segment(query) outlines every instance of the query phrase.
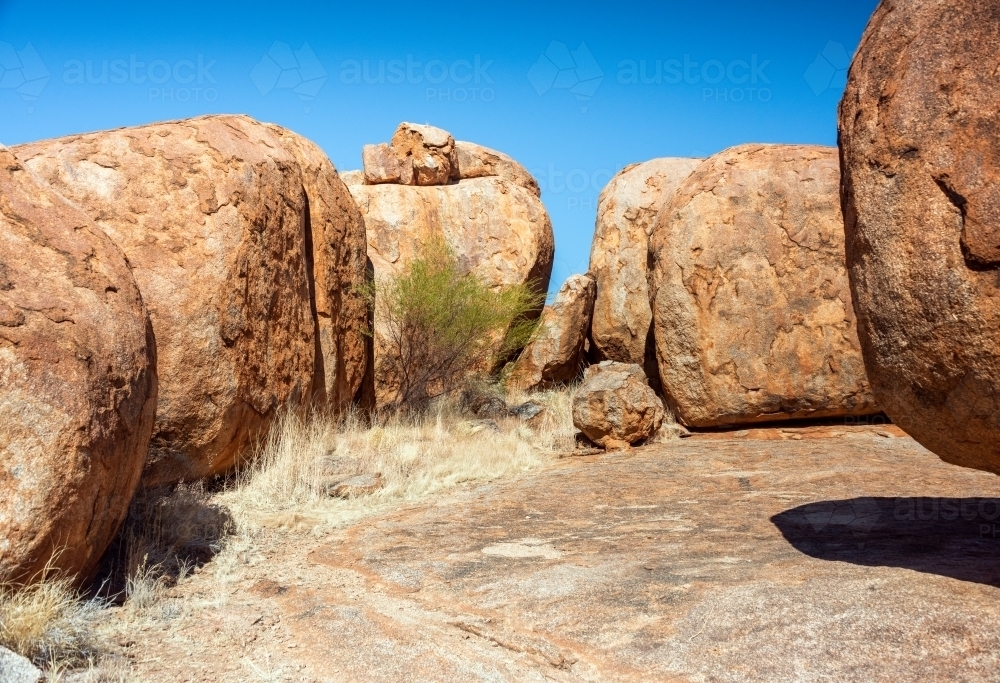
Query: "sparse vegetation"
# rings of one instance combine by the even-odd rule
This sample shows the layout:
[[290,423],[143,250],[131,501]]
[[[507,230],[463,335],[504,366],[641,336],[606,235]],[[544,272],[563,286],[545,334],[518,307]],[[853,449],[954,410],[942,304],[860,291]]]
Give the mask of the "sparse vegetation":
[[[468,481],[498,478],[544,465],[556,451],[572,449],[574,433],[568,392],[551,392],[534,397],[546,409],[530,426],[516,418],[500,419],[499,430],[485,429],[461,410],[459,397],[436,401],[422,413],[389,413],[377,415],[371,422],[354,413],[338,420],[315,416],[304,418],[291,412],[283,416],[255,455],[238,474],[236,484],[216,499],[232,513],[236,528],[244,532],[262,527],[289,526],[300,528],[327,527],[345,523],[391,504],[409,502]],[[339,482],[358,475],[377,475],[381,483],[379,490],[359,498],[341,498],[331,495]]]
[[84,599],[68,579],[44,575],[40,581],[27,586],[0,585],[0,645],[33,661],[37,666],[55,669],[62,667],[87,664],[88,660],[101,655],[103,649],[95,628],[101,616],[103,604],[97,601]]
[[443,239],[429,240],[403,273],[377,281],[364,290],[370,305],[375,308],[376,329],[368,332],[376,337],[378,361],[375,370],[379,385],[396,389],[391,407],[423,409],[436,397],[455,391],[472,371],[488,372],[527,342],[536,324],[530,313],[540,310],[544,298],[530,283],[509,286],[495,291],[473,274],[465,273],[457,257]]

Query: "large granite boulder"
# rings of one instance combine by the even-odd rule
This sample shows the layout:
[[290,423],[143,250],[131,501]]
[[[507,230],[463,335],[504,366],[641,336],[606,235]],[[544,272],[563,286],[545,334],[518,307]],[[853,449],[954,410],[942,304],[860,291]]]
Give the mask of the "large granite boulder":
[[626,449],[632,444],[649,438],[659,430],[664,420],[665,411],[661,400],[649,385],[641,367],[636,364],[625,364],[612,361],[604,361],[586,368],[584,380],[574,393],[572,407],[573,424],[591,441],[609,450]]
[[[333,335],[364,326],[363,308],[336,302],[336,296],[364,282],[363,263],[357,254],[360,222],[337,211],[351,212],[338,181],[320,177],[333,171],[318,158],[318,151],[245,116],[212,116],[111,131],[28,144],[14,150],[29,168],[87,211],[127,255],[150,312],[157,345],[160,392],[155,431],[144,481],[151,486],[225,472],[286,403],[310,399],[316,382],[357,353],[331,342],[328,349],[316,348],[326,332]],[[340,403],[350,392],[349,372],[323,389]],[[314,280],[327,298],[312,297]],[[321,245],[310,254],[308,248],[318,235]],[[317,374],[317,357],[330,366]],[[325,312],[330,322],[316,321]]]
[[[538,197],[520,186],[502,178],[490,176],[458,181],[450,185],[425,187],[390,184],[348,186],[360,209],[366,226],[369,256],[376,279],[402,273],[424,243],[434,237],[441,237],[454,250],[463,266],[494,288],[530,282],[540,294],[547,290],[554,257],[554,240],[549,217]],[[375,377],[373,388],[375,406],[385,405],[395,393],[390,382]],[[380,357],[380,321],[375,319],[375,365]]]
[[561,384],[568,384],[577,378],[582,367],[585,345],[593,307],[595,285],[593,277],[577,274],[569,277],[559,290],[552,304],[543,308],[537,329],[513,366],[507,381],[509,387],[527,391],[549,388]]
[[84,579],[91,573],[123,521],[141,476],[150,440],[156,404],[155,350],[147,312],[124,255],[88,217],[25,169],[7,148],[0,147],[0,440],[0,583],[38,580],[46,566],[60,574]]
[[864,358],[876,396],[889,416],[923,445],[951,463],[1000,473],[1000,147],[1000,88],[996,87],[1000,60],[1000,5],[994,2],[927,0],[920,2],[883,1],[872,18],[855,59],[839,115],[848,265]]
[[591,340],[598,358],[642,365],[647,375],[654,384],[658,384],[658,372],[652,329],[652,315],[648,284],[649,240],[658,214],[680,185],[702,161],[698,159],[676,158],[660,158],[627,167],[617,174],[601,192],[598,203],[596,226],[590,259],[590,270],[596,280],[597,288],[591,332]]
[[876,412],[860,352],[844,260],[844,235],[838,195],[839,173],[836,149],[816,146],[746,145],[726,150],[703,162],[682,184],[658,218],[651,237],[653,315],[660,375],[666,397],[684,425],[702,427],[802,418],[851,416]]

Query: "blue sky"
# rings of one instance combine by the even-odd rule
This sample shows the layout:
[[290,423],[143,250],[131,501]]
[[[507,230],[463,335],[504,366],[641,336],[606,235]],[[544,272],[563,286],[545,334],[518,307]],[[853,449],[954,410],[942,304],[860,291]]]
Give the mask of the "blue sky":
[[512,155],[537,175],[554,225],[557,249],[552,289],[569,274],[586,270],[599,190],[624,165],[661,156],[705,156],[742,142],[836,143],[836,107],[843,89],[844,69],[876,4],[875,0],[602,4],[519,2],[358,3],[246,2],[216,6],[207,2],[135,3],[0,1],[0,142],[10,144],[74,133],[212,113],[242,113],[286,126],[319,142],[340,170],[359,168],[362,144],[388,140],[400,120],[443,126],[458,138],[481,143]]

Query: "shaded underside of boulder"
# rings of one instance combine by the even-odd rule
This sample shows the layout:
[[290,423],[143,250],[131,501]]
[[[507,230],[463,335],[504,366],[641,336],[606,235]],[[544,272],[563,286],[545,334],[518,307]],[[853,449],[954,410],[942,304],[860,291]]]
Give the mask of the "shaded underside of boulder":
[[778,420],[871,414],[877,410],[864,372],[844,262],[844,236],[838,196],[839,173],[836,149],[812,146],[746,145],[725,151],[703,162],[684,182],[658,218],[651,239],[654,328],[662,387],[682,424],[704,427]]
[[0,147],[0,430],[0,583],[40,580],[47,568],[56,575],[87,579],[123,521],[143,470],[153,425],[157,394],[155,348],[146,308],[123,254],[89,218],[24,168],[8,149]]
[[1000,64],[1000,5],[994,2],[929,0],[922,2],[884,1],[875,11],[854,61],[839,115],[847,260],[865,361],[875,394],[893,421],[947,462],[1000,473],[1000,138],[1000,88],[996,87]]

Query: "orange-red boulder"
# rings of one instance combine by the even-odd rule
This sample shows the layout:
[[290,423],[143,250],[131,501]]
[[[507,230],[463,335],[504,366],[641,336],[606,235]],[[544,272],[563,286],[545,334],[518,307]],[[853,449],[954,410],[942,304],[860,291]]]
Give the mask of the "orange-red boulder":
[[844,233],[839,200],[839,167],[835,148],[785,145],[742,145],[708,158],[684,181],[659,216],[652,233],[652,303],[657,354],[662,387],[679,420],[685,425],[701,427],[803,418],[852,416],[877,412],[862,360],[844,261]]
[[994,1],[953,0],[893,1],[882,1],[870,22],[852,66],[839,116],[847,260],[865,361],[875,394],[888,415],[924,446],[951,463],[1000,473],[1000,130],[1000,6]]
[[157,391],[153,340],[146,309],[124,255],[88,217],[25,169],[8,149],[0,147],[0,440],[0,583],[38,580],[45,568],[82,579],[91,573],[123,521],[143,470],[153,424]]
[[[363,282],[364,272],[360,255],[361,225],[318,150],[295,137],[242,116],[213,116],[69,137],[21,146],[14,150],[25,163],[59,191],[85,209],[127,255],[150,312],[157,346],[161,396],[145,479],[148,485],[196,479],[228,470],[284,405],[310,400],[320,379],[335,402],[342,403],[364,368],[354,367],[341,378],[328,375],[364,353],[323,340],[364,325],[363,307],[336,301],[336,297]],[[324,363],[323,371],[317,374],[317,358]]]

